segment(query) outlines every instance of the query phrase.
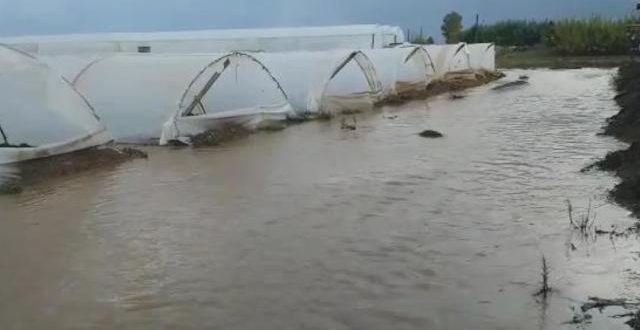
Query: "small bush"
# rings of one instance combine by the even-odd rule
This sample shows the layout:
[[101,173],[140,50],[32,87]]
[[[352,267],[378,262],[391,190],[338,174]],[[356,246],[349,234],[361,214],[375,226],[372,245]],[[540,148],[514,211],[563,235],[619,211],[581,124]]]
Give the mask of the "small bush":
[[632,23],[630,19],[620,20],[611,20],[595,17],[588,20],[566,20],[555,22],[546,40],[548,46],[552,48],[557,52],[563,55],[616,55],[625,54],[630,51],[630,40],[628,32],[628,25]]

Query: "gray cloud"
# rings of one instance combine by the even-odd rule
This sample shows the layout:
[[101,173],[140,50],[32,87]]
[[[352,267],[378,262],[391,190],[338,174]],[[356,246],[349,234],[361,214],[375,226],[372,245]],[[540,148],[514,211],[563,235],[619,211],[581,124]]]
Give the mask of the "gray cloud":
[[437,35],[442,17],[451,10],[458,10],[465,18],[468,25],[477,12],[485,23],[510,18],[533,18],[588,17],[594,15],[609,17],[619,17],[632,14],[635,1],[631,0],[393,0],[184,0],[0,0],[0,35],[46,34],[127,31],[148,31],[190,29],[317,25],[361,23],[384,23],[398,25],[415,30],[422,26],[427,34]]

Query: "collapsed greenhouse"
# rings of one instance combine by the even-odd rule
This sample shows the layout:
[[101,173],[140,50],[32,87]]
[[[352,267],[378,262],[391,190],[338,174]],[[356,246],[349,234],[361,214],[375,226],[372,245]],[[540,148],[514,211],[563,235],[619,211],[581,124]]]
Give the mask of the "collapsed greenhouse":
[[401,27],[371,24],[369,25],[356,25],[313,27],[253,29],[187,31],[171,32],[136,33],[86,34],[49,36],[34,36],[1,38],[0,42],[32,54],[47,55],[125,53],[219,53],[235,51],[261,51],[274,52],[308,50],[313,51],[336,49],[375,49],[388,47],[405,42],[405,37]]
[[457,43],[459,44],[443,45],[431,45],[423,46],[434,60],[436,71],[436,78],[442,79],[451,74],[462,74],[472,72],[471,61],[471,55],[467,43]]
[[401,95],[411,92],[424,90],[432,80],[436,72],[436,68],[430,55],[423,47],[417,46],[408,46],[408,47],[368,50],[365,53],[374,65],[383,88],[383,93],[385,97]]
[[82,94],[93,104],[98,114],[115,138],[121,142],[166,144],[172,141],[187,141],[194,135],[226,125],[241,125],[250,129],[258,129],[286,120],[293,112],[286,93],[268,69],[253,56],[245,53],[234,52],[229,54],[174,55],[154,54],[117,54],[97,59],[69,56],[62,58],[46,58],[46,61],[59,68]]
[[51,71],[50,67],[31,56],[6,46],[0,45],[0,120],[0,165],[67,153],[105,144],[113,139],[99,120],[90,104],[63,78]]
[[303,117],[349,112],[358,112],[372,108],[382,95],[382,88],[374,65],[362,51],[331,51],[327,52],[256,53],[258,59],[267,66],[282,85],[288,96],[291,103],[299,117]]

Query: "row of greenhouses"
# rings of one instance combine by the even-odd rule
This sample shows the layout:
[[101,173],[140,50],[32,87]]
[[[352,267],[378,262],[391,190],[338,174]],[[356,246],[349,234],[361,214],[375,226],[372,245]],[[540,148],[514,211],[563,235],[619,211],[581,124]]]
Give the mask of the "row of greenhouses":
[[175,142],[188,144],[194,135],[231,124],[238,125],[254,130],[293,120],[303,120],[350,111],[366,111],[381,101],[405,92],[424,91],[430,83],[446,79],[453,74],[472,74],[479,71],[495,71],[495,52],[492,44],[467,44],[422,46],[403,44],[390,48],[374,48],[347,50],[338,48],[321,51],[304,50],[277,52],[234,51],[218,53],[141,53],[137,52],[69,53],[54,55],[33,54],[6,44],[0,47],[0,164],[51,156],[105,144],[112,141],[163,145]]
[[182,31],[141,33],[112,33],[36,36],[28,36],[0,38],[0,43],[9,45],[24,52],[41,55],[94,54],[129,52],[152,53],[221,53],[235,51],[287,52],[300,50],[317,51],[332,49],[374,49],[390,47],[405,43],[405,37],[401,28],[394,26],[370,24],[312,27],[215,30]]

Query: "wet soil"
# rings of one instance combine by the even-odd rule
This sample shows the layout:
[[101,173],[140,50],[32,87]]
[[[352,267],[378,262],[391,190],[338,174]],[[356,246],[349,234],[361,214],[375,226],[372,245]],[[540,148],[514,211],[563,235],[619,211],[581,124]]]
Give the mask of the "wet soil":
[[93,169],[117,165],[129,160],[149,157],[146,153],[137,149],[127,147],[103,146],[45,158],[26,161],[17,164],[19,175],[4,182],[0,186],[0,195],[5,194],[14,194],[21,193],[25,187],[30,186],[42,181],[71,175]]
[[239,124],[229,124],[213,130],[209,130],[191,137],[192,146],[197,148],[200,147],[217,146],[225,142],[229,142],[235,140],[245,138],[251,134],[253,131]]
[[429,84],[426,89],[421,91],[417,90],[412,90],[404,92],[396,96],[389,97],[380,103],[384,105],[396,105],[415,100],[420,100],[439,95],[454,92],[458,92],[467,89],[480,86],[503,78],[505,75],[500,72],[490,72],[486,71],[473,74],[451,75],[439,80],[437,80]]
[[[601,170],[615,173],[621,180],[609,193],[609,198],[619,205],[631,211],[636,218],[640,218],[640,63],[630,62],[619,68],[613,84],[617,94],[615,100],[621,110],[615,115],[608,119],[603,134],[615,137],[622,141],[632,144],[626,149],[611,152],[604,158],[584,169],[586,171],[595,168]],[[630,318],[625,324],[633,329],[640,329],[640,311],[638,303],[632,303],[625,299],[604,299],[591,297],[582,307],[583,314],[592,309],[597,309],[601,312],[609,308],[621,308],[626,311],[632,311],[625,314],[611,316],[617,318]],[[596,231],[597,234],[608,234],[613,238],[622,236],[626,237],[630,234],[638,234],[640,227],[640,222],[637,222],[622,232],[610,231]]]
[[614,172],[623,180],[610,192],[610,197],[619,204],[631,210],[636,217],[640,217],[640,63],[631,62],[619,68],[618,73],[613,83],[617,93],[615,100],[620,107],[620,112],[608,120],[604,131],[605,135],[613,136],[623,141],[632,143],[628,149],[611,152],[603,159],[593,165],[598,169]]
[[619,113],[609,119],[606,125],[604,133],[606,135],[613,136],[621,140],[628,142],[640,141],[640,103],[640,63],[630,62],[625,65],[620,67],[617,75],[613,82],[613,84],[617,92],[616,101],[621,109]]

